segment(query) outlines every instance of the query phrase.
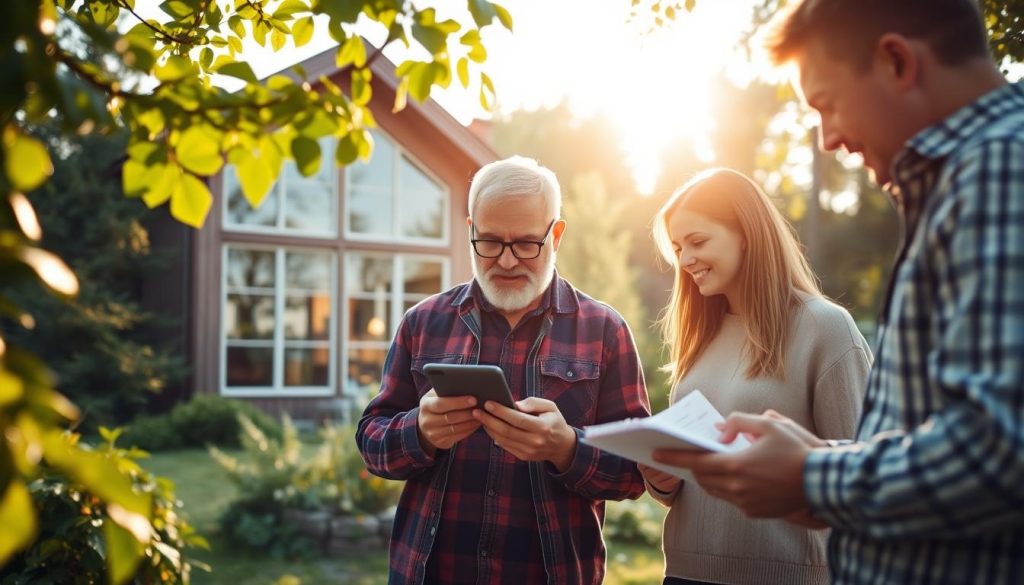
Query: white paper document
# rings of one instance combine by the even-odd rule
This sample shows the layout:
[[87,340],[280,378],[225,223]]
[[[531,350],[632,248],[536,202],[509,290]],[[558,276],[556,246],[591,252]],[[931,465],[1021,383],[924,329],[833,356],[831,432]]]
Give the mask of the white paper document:
[[719,441],[720,431],[713,425],[725,419],[699,390],[694,390],[669,408],[651,417],[630,419],[585,427],[583,442],[603,450],[647,465],[684,479],[693,479],[688,470],[655,462],[652,457],[655,450],[660,448],[723,452],[737,451],[748,447],[750,443],[741,435],[728,445]]

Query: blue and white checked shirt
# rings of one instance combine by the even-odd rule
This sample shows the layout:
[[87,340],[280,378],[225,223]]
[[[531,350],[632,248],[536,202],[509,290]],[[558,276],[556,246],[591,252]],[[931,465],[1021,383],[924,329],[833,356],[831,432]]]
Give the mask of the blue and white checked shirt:
[[1024,141],[1024,83],[1005,85],[913,137],[895,161],[894,173],[905,238],[880,323],[874,366],[869,381],[857,443],[812,451],[804,467],[804,489],[813,512],[834,527],[828,552],[835,584],[1024,583]]

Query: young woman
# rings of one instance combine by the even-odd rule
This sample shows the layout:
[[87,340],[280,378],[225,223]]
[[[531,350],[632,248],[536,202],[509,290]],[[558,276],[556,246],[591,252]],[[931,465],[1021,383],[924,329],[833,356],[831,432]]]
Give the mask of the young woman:
[[[672,297],[662,317],[663,338],[671,350],[671,403],[698,388],[723,415],[736,411],[760,413],[770,409],[789,417],[822,438],[850,438],[854,435],[871,358],[870,351],[848,312],[824,298],[788,224],[757,185],[740,173],[718,168],[699,175],[677,190],[659,211],[653,225],[655,244],[676,271]],[[666,562],[666,585],[697,583],[759,584],[828,584],[824,531],[812,531],[778,520],[750,520],[734,507],[706,494],[700,487],[641,465],[650,494],[671,509],[665,519],[663,544]]]

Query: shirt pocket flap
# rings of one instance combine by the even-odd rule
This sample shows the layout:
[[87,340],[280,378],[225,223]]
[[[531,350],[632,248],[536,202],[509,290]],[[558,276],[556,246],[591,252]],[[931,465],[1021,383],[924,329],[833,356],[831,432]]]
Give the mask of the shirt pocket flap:
[[541,358],[540,363],[541,375],[555,377],[567,382],[574,382],[588,380],[596,380],[599,376],[599,365],[593,362],[584,360],[577,360],[565,358]]
[[465,362],[465,355],[451,353],[449,354],[441,354],[419,355],[413,357],[411,367],[412,371],[422,374],[424,366],[432,363],[455,364],[461,364]]

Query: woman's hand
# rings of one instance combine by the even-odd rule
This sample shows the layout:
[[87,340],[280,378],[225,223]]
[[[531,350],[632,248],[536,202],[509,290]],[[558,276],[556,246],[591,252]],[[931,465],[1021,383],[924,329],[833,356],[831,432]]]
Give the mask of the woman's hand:
[[672,494],[683,481],[679,478],[652,467],[639,463],[638,468],[648,484],[656,489],[663,496]]

